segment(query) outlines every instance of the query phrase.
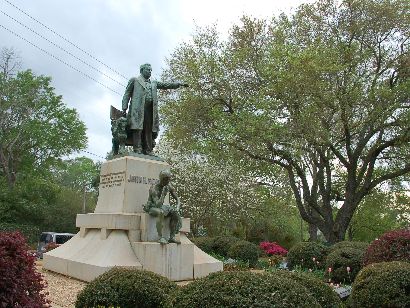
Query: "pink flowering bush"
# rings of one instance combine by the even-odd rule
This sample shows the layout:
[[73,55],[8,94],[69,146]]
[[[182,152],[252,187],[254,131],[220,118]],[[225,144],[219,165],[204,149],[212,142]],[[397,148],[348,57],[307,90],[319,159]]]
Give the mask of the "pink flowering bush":
[[286,256],[288,252],[285,248],[281,247],[280,245],[275,242],[269,242],[265,241],[267,242],[261,242],[260,244],[260,248],[268,255],[275,255]]

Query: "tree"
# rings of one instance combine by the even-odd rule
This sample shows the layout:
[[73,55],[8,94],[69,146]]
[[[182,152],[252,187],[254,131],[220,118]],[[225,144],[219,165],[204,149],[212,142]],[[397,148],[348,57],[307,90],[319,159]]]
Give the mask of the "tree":
[[174,177],[173,181],[181,200],[183,216],[191,218],[192,232],[194,236],[203,235],[214,236],[222,234],[232,235],[256,242],[264,240],[274,240],[289,245],[299,237],[299,223],[296,206],[291,199],[291,191],[282,185],[282,180],[268,183],[264,182],[260,173],[258,177],[253,174],[254,166],[247,163],[244,164],[232,157],[225,156],[221,159],[216,159],[211,156],[201,155],[172,147],[172,142],[163,137],[159,144],[159,155],[167,160],[171,166]]
[[190,88],[178,94],[165,94],[162,110],[167,136],[184,147],[218,156],[221,152],[234,151],[249,159],[279,166],[287,175],[301,217],[312,226],[318,228],[330,243],[343,240],[353,215],[363,198],[382,183],[402,177],[410,172],[410,96],[409,13],[408,2],[403,0],[387,1],[383,0],[345,1],[321,0],[313,4],[303,5],[291,16],[282,15],[270,22],[243,17],[240,25],[233,26],[226,41],[221,41],[215,27],[199,29],[191,42],[185,43],[176,49],[170,58],[164,79],[173,76],[190,84]]
[[0,159],[1,175],[5,177],[10,189],[14,187],[18,177],[30,172],[43,170],[55,163],[56,159],[84,148],[86,144],[85,126],[74,109],[68,108],[62,101],[62,97],[55,94],[50,84],[51,79],[42,75],[37,76],[30,70],[22,71],[15,73],[14,68],[15,55],[13,51],[3,48],[1,58],[3,62],[0,66],[2,70],[0,74]]
[[370,242],[379,237],[383,234],[391,230],[399,229],[403,229],[410,226],[410,197],[403,191],[384,191],[380,189],[375,189],[371,194],[367,195],[359,205],[357,210],[354,215],[348,230],[349,240]]

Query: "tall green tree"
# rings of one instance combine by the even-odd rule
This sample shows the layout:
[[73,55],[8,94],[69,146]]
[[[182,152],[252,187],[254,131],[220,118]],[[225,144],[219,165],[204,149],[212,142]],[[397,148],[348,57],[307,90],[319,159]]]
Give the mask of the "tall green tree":
[[15,72],[14,67],[15,56],[13,51],[6,49],[2,49],[2,58],[0,77],[0,166],[1,174],[6,180],[9,188],[13,188],[19,176],[35,171],[39,172],[43,169],[48,169],[57,159],[86,147],[85,125],[80,119],[75,109],[68,108],[62,101],[62,97],[55,94],[50,82],[52,78],[41,75],[37,76],[30,70]]
[[167,136],[182,146],[217,156],[221,153],[232,151],[250,159],[278,166],[286,173],[301,217],[312,226],[318,228],[330,243],[343,240],[352,218],[362,199],[382,183],[402,177],[410,172],[410,76],[409,32],[410,18],[408,2],[404,0],[379,0],[349,1],[320,0],[316,3],[300,6],[292,16],[282,15],[269,21],[243,17],[240,25],[233,26],[227,40],[221,40],[215,27],[199,29],[190,42],[182,44],[171,56],[164,78],[173,76],[190,84],[190,88],[178,94],[165,95],[162,110]]
[[171,166],[174,177],[173,182],[181,201],[181,206],[184,217],[190,217],[193,236],[202,235],[214,236],[223,234],[232,235],[257,242],[264,240],[271,240],[284,242],[288,244],[298,238],[300,233],[300,226],[296,206],[292,200],[292,194],[290,190],[283,186],[284,179],[278,179],[274,182],[265,182],[266,174],[272,171],[265,167],[265,177],[253,173],[254,166],[245,161],[241,161],[231,157],[225,156],[221,159],[195,153],[173,147],[171,142],[162,137],[159,146],[159,155],[167,160]]

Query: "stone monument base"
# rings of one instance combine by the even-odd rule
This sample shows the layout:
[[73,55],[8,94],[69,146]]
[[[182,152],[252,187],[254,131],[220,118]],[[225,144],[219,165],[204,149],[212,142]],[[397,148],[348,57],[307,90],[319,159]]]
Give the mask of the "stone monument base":
[[[156,229],[156,219],[142,211],[142,207],[148,196],[148,189],[158,177],[160,171],[170,167],[166,163],[137,157],[124,157],[105,162],[101,169],[99,197],[95,213],[77,215],[76,226],[80,228],[80,232],[63,245],[48,252],[43,255],[43,268],[85,281],[91,281],[114,266],[129,267],[137,269],[145,269],[156,273],[175,281],[190,280],[203,277],[213,272],[223,270],[223,263],[208,255],[197,247],[186,237],[186,233],[190,232],[190,221],[186,218],[182,218],[182,227],[177,237],[182,244],[168,244],[162,245],[157,242],[159,238]],[[163,235],[169,238],[169,223],[166,219],[163,228]]]

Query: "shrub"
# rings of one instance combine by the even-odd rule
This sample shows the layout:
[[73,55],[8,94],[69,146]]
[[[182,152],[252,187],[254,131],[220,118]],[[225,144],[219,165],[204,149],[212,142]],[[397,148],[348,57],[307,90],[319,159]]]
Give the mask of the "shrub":
[[327,269],[331,268],[331,272],[326,271],[326,278],[330,278],[334,282],[348,283],[352,283],[358,272],[361,271],[364,252],[364,250],[360,249],[356,249],[347,247],[343,247],[335,250],[330,253],[326,258],[325,263],[325,268]]
[[265,257],[260,257],[258,260],[258,267],[261,268],[266,268],[279,266],[282,262],[283,261],[283,257],[279,255],[271,255],[273,256]]
[[35,269],[35,257],[28,253],[29,248],[20,232],[0,232],[0,305],[3,307],[45,307],[48,303],[44,289],[46,285],[41,276]]
[[36,226],[24,224],[12,223],[0,222],[0,232],[19,232],[26,238],[27,242],[30,246],[34,247],[37,245],[39,238],[40,233],[41,233],[40,229]]
[[363,250],[363,252],[368,248],[369,244],[369,243],[357,241],[342,241],[335,244],[330,247],[329,252],[333,252],[334,251],[341,248],[351,248],[356,249]]
[[254,267],[256,264],[258,260],[259,255],[259,251],[258,246],[250,242],[246,241],[242,240],[244,241],[239,241],[233,244],[230,248],[228,252],[228,257],[238,260],[244,261],[249,263],[249,266]]
[[199,248],[208,254],[214,252],[214,240],[216,239],[209,237],[197,237],[193,239],[192,238],[192,242]]
[[200,307],[204,308],[225,307],[253,307],[266,308],[276,307],[280,308],[285,307],[321,307],[318,303],[308,292],[303,286],[293,280],[282,277],[274,276],[266,273],[260,274],[249,272],[218,272],[197,280],[181,288],[176,298],[175,307]]
[[318,268],[324,268],[324,259],[326,256],[328,251],[327,247],[322,244],[315,242],[300,242],[292,247],[289,251],[287,255],[288,265],[289,268],[294,268],[297,264],[303,268],[313,269]]
[[286,256],[288,252],[288,251],[275,242],[266,242],[267,241],[259,243],[259,246],[266,254],[271,256],[274,255]]
[[119,307],[123,308],[146,307],[170,307],[173,299],[173,295],[177,288],[175,283],[159,275],[149,271],[115,267],[114,268],[96,278],[87,285],[80,293],[77,298],[75,306],[79,308],[88,307]]
[[349,303],[351,307],[358,307],[362,308],[371,307],[409,307],[410,299],[410,263],[394,261],[392,262],[387,262],[375,263],[365,267],[358,274],[352,286],[352,292],[349,299]]
[[291,279],[302,285],[307,289],[309,294],[312,295],[323,308],[330,308],[343,307],[343,306],[339,297],[330,286],[312,275],[306,273],[296,272],[291,272],[284,270],[277,270],[271,273],[279,277],[284,277],[288,279]]
[[235,243],[241,240],[237,238],[230,236],[217,236],[219,237],[215,237],[213,244],[213,251],[217,254],[227,257],[228,256],[228,252],[231,246]]
[[364,266],[372,263],[394,261],[403,261],[410,262],[410,230],[394,230],[396,231],[391,231],[384,234],[378,239],[372,242],[365,252],[364,259]]

